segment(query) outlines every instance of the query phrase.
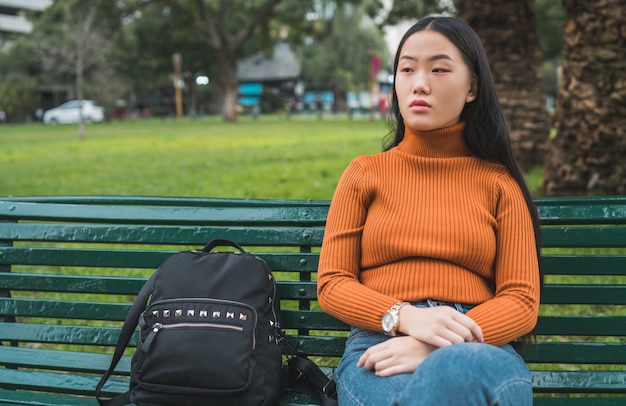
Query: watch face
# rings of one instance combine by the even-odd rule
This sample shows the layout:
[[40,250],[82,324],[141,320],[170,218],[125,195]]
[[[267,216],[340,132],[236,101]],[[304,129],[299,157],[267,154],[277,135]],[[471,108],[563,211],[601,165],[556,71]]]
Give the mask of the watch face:
[[385,313],[382,319],[382,327],[385,332],[389,332],[393,330],[394,328],[394,318],[392,314],[388,312],[389,313]]

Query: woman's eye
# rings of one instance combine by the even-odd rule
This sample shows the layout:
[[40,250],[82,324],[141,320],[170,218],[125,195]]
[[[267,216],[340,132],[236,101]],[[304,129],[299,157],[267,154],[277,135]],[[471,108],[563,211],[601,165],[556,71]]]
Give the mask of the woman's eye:
[[433,71],[435,73],[444,73],[449,71],[449,70],[442,68],[434,68]]

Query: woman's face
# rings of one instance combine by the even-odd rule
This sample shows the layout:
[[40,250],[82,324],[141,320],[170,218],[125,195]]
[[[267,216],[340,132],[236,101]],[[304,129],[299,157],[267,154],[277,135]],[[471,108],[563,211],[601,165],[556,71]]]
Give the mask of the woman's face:
[[443,35],[435,31],[429,30],[423,30],[413,34],[407,38],[400,51],[397,69],[395,73],[395,86],[400,112],[404,120],[405,127],[415,130],[424,131],[447,127],[458,123],[465,104],[475,100],[475,87],[473,77],[458,48]]

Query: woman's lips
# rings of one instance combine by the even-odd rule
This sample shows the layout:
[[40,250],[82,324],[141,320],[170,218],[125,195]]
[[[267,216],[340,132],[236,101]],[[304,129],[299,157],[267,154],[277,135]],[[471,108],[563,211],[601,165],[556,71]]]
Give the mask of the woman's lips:
[[410,107],[411,110],[417,112],[426,111],[430,109],[431,107],[426,101],[422,100],[415,100],[411,102]]

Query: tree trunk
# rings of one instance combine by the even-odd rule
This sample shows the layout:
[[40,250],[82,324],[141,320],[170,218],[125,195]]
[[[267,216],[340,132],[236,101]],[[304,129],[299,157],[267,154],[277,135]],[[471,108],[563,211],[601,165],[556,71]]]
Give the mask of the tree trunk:
[[223,119],[228,122],[234,122],[237,118],[237,112],[236,110],[238,98],[238,81],[236,73],[237,71],[237,63],[232,63],[228,64],[222,63],[220,65],[222,69],[223,75],[222,79],[224,96],[222,109]]
[[541,55],[533,0],[512,1],[508,0],[466,0],[461,3],[461,16],[478,34],[484,45],[494,78],[497,92],[509,126],[514,154],[523,170],[529,170],[538,165],[543,165],[550,128],[549,116],[545,104],[545,99],[540,72]]
[[626,194],[626,70],[626,8],[623,0],[562,0],[567,15],[564,34],[564,58],[562,66],[562,76],[556,103],[556,119],[557,135],[552,141],[545,171],[544,192],[549,195]]
[[[225,121],[236,121],[236,112],[238,89],[237,70],[238,60],[242,55],[242,48],[247,41],[253,38],[256,28],[270,19],[281,0],[264,0],[260,2],[237,2],[233,0],[216,2],[206,2],[202,0],[191,2],[180,0],[167,0],[168,4],[188,14],[193,22],[195,33],[206,45],[211,52],[206,56],[217,59],[221,72],[219,79],[224,97],[222,105],[223,117]],[[235,15],[236,8],[249,14],[238,22],[226,21],[226,17]],[[233,32],[232,27],[237,27]]]

